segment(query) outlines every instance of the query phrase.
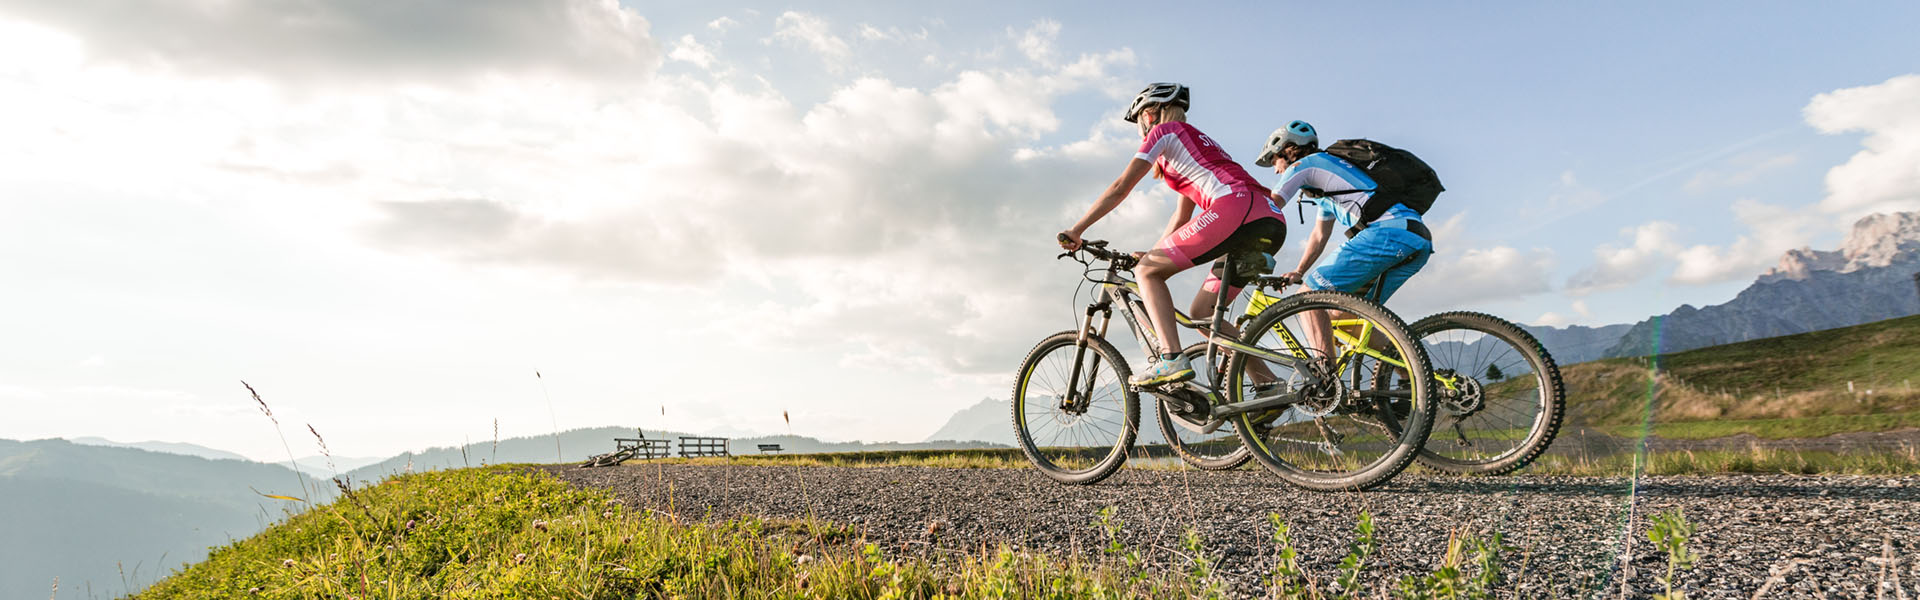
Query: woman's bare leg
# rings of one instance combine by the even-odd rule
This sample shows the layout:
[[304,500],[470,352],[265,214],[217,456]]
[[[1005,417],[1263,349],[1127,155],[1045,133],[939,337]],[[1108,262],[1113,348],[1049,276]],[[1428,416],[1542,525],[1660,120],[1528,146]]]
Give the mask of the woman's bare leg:
[[1163,348],[1156,350],[1162,354],[1178,353],[1182,347],[1179,342],[1177,321],[1169,290],[1166,284],[1167,279],[1181,270],[1175,266],[1173,261],[1158,249],[1142,255],[1134,271],[1155,333]]

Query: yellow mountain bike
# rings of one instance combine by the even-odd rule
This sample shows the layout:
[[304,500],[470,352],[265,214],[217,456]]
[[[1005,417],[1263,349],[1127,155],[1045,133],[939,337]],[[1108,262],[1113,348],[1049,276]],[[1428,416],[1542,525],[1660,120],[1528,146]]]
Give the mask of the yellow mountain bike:
[[[1448,474],[1499,475],[1522,468],[1542,454],[1552,442],[1564,418],[1564,388],[1557,365],[1544,347],[1522,327],[1494,316],[1475,312],[1448,312],[1426,317],[1409,326],[1431,362],[1437,408],[1433,430],[1418,458],[1421,464]],[[1232,431],[1206,433],[1172,420],[1162,411],[1161,424],[1174,451],[1190,464],[1208,470],[1235,469],[1252,457]],[[1351,355],[1364,354],[1388,368],[1373,370],[1371,376],[1380,377],[1404,371],[1402,360],[1366,350],[1375,344],[1372,330],[1363,319],[1333,319],[1332,324],[1339,354],[1337,364],[1360,364]],[[1256,289],[1250,297],[1246,315],[1257,315],[1282,299]],[[1308,409],[1301,407],[1279,417],[1279,423],[1301,421]],[[1196,363],[1204,347],[1195,344],[1185,351]],[[1225,374],[1225,364],[1201,372],[1202,377]],[[1367,385],[1382,388],[1392,384],[1380,380]]]

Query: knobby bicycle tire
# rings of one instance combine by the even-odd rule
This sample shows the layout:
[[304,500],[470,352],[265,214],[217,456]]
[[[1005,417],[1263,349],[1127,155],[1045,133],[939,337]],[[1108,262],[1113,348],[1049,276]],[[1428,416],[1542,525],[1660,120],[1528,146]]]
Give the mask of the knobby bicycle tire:
[[[1054,334],[1042,340],[1029,352],[1016,373],[1012,394],[1012,422],[1023,453],[1033,465],[1050,478],[1065,484],[1088,485],[1108,478],[1124,464],[1137,435],[1139,419],[1138,394],[1125,382],[1132,374],[1123,356],[1102,338],[1089,334],[1082,369],[1098,365],[1092,376],[1099,382],[1099,369],[1109,370],[1113,375],[1103,391],[1116,394],[1120,407],[1104,407],[1101,413],[1093,415],[1091,407],[1077,415],[1059,407],[1061,389],[1037,389],[1048,385],[1034,386],[1035,378],[1065,379],[1069,377],[1079,331],[1069,330]],[[1049,425],[1068,434],[1064,439],[1058,435],[1036,441],[1035,431]],[[1042,363],[1058,351],[1065,351],[1065,370],[1055,360],[1042,370]],[[1077,469],[1058,459],[1094,461],[1087,468]],[[1050,441],[1092,445],[1083,448],[1076,446],[1042,445]],[[1117,428],[1111,433],[1098,428],[1109,424]],[[1088,431],[1084,434],[1070,430],[1084,425]],[[1102,451],[1099,445],[1111,441],[1112,447]],[[1117,410],[1116,416],[1106,410]]]
[[[1317,491],[1367,490],[1391,479],[1416,459],[1433,423],[1435,406],[1428,360],[1423,349],[1400,318],[1378,304],[1351,294],[1328,291],[1308,291],[1286,296],[1267,308],[1246,327],[1240,342],[1257,346],[1266,332],[1284,319],[1317,309],[1343,311],[1373,324],[1377,335],[1383,335],[1399,352],[1408,372],[1406,414],[1401,415],[1392,400],[1355,401],[1354,407],[1367,407],[1380,422],[1371,424],[1382,440],[1380,456],[1351,470],[1319,470],[1299,465],[1274,449],[1267,439],[1283,425],[1315,423],[1327,442],[1320,444],[1322,452],[1337,459],[1346,452],[1337,446],[1350,433],[1337,436],[1326,433],[1330,428],[1320,417],[1267,427],[1260,424],[1273,421],[1274,414],[1245,413],[1234,418],[1243,444],[1258,463],[1294,486]],[[1237,353],[1229,367],[1228,390],[1234,403],[1241,402],[1249,353]],[[1347,397],[1346,390],[1337,390],[1333,396]],[[1365,412],[1339,413],[1350,417]],[[1334,403],[1337,408],[1347,401]]]
[[[1538,384],[1533,399],[1539,410],[1533,414],[1526,436],[1509,450],[1484,458],[1451,457],[1434,450],[1452,442],[1446,438],[1461,439],[1460,445],[1472,447],[1464,438],[1492,439],[1489,434],[1469,435],[1464,427],[1456,429],[1456,424],[1475,417],[1473,412],[1462,415],[1451,405],[1454,395],[1436,382],[1436,420],[1433,430],[1418,459],[1422,465],[1449,474],[1500,475],[1520,469],[1534,461],[1550,446],[1562,424],[1565,411],[1564,386],[1556,363],[1538,340],[1516,324],[1488,314],[1462,311],[1437,314],[1421,319],[1410,326],[1413,334],[1423,340],[1422,346],[1429,346],[1428,340],[1446,332],[1463,330],[1481,333],[1504,345],[1525,361],[1534,382]],[[1428,349],[1436,373],[1446,369],[1471,379],[1474,390],[1482,390],[1502,382],[1519,380],[1516,376],[1499,382],[1483,381],[1497,379],[1487,373],[1488,365],[1499,366],[1490,359],[1498,356],[1486,349],[1476,352],[1473,357],[1455,357]],[[1483,392],[1477,412],[1490,412]]]

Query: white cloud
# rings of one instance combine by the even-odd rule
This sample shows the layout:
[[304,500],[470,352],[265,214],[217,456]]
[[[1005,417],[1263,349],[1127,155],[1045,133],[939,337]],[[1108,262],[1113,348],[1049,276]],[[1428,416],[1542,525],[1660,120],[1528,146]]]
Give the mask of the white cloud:
[[788,10],[776,19],[773,39],[805,47],[821,55],[827,62],[830,68],[842,67],[851,54],[850,47],[845,41],[831,33],[830,26],[826,20],[817,16]]
[[739,22],[729,17],[722,16],[707,23],[706,27],[719,32],[723,32],[735,26],[739,25]]
[[378,0],[308,2],[301,0],[263,0],[183,3],[166,0],[31,0],[9,3],[0,16],[35,22],[84,38],[89,60],[199,74],[235,75],[306,84],[320,82],[463,80],[507,74],[556,73],[588,77],[645,75],[659,63],[659,52],[647,35],[648,21],[612,0],[558,0],[547,2],[508,0],[435,0],[397,3]]
[[1413,315],[1449,310],[1481,307],[1487,303],[1511,300],[1550,291],[1549,274],[1555,261],[1551,250],[1539,248],[1524,250],[1503,246],[1480,248],[1454,249],[1441,245],[1423,269],[1407,282],[1391,301],[1396,307],[1403,304],[1412,307],[1404,312]]
[[1031,27],[1017,34],[1017,44],[1022,53],[1030,60],[1040,64],[1052,64],[1055,59],[1054,45],[1061,30],[1061,23],[1051,20],[1040,20]]
[[1425,266],[1404,285],[1389,302],[1395,308],[1414,320],[1425,314],[1461,309],[1486,310],[1488,304],[1519,299],[1551,291],[1550,273],[1556,262],[1555,254],[1549,249],[1537,248],[1524,250],[1474,238],[1468,223],[1470,214],[1462,210],[1442,221],[1429,224],[1436,242],[1436,251]]
[[1920,210],[1920,108],[1920,75],[1910,74],[1892,78],[1879,84],[1838,90],[1816,96],[1803,110],[1806,121],[1824,133],[1864,132],[1863,149],[1845,163],[1828,171],[1826,178],[1827,195],[1818,207],[1833,217],[1841,228],[1871,213]]
[[1563,327],[1587,320],[1592,317],[1592,312],[1584,300],[1574,300],[1569,307],[1573,312],[1572,316],[1554,312],[1546,312],[1535,319],[1529,324],[1551,327]]
[[1807,245],[1813,238],[1809,230],[1817,221],[1805,217],[1806,209],[1767,204],[1748,199],[1735,201],[1732,208],[1736,221],[1748,228],[1749,232],[1740,236],[1731,244],[1723,247],[1696,245],[1677,251],[1675,256],[1678,263],[1668,281],[1696,285],[1751,278],[1778,262],[1785,251]]
[[[1061,96],[1112,89],[1134,56],[1126,49],[1080,55],[1053,67],[961,70],[934,83],[909,86],[876,76],[833,82],[825,99],[800,103],[764,85],[708,75],[735,67],[717,55],[702,73],[622,72],[471,69],[480,77],[347,79],[348,67],[234,80],[237,67],[166,56],[147,61],[88,61],[93,35],[14,25],[46,33],[25,41],[0,34],[0,100],[18,111],[0,111],[0,190],[55,189],[65,194],[123,199],[155,214],[218,215],[220,228],[264,230],[261,250],[232,235],[210,243],[253,266],[284,267],[270,251],[296,247],[311,269],[375,267],[384,273],[366,280],[330,279],[382,290],[324,290],[342,298],[255,316],[275,330],[261,347],[296,357],[273,365],[337,364],[357,357],[316,356],[338,345],[288,342],[364,338],[410,349],[436,339],[478,340],[413,353],[494,366],[562,354],[579,373],[600,369],[613,396],[634,359],[668,369],[690,368],[724,339],[761,335],[810,362],[838,354],[865,364],[909,364],[930,374],[920,379],[1000,377],[1036,337],[1070,324],[1076,270],[1054,260],[1053,239],[1121,168],[1133,142],[1111,123],[1066,122],[1054,108]],[[1145,246],[1164,221],[1172,197],[1163,187],[1146,186],[1093,232],[1123,245]],[[207,226],[186,219],[97,231],[100,237],[132,231],[116,248],[198,237]],[[253,280],[202,290],[240,305],[305,285],[289,266],[278,284]],[[387,331],[420,295],[449,308],[424,320],[449,324],[447,331]],[[639,349],[591,342],[609,335],[575,314],[623,322],[608,331],[643,332]],[[672,356],[652,356],[655,335],[675,342]],[[1086,132],[1088,140],[1050,135],[1064,127]],[[574,32],[556,31],[549,43],[567,47]],[[182,211],[182,207],[218,201],[218,210]],[[728,336],[694,340],[701,329]]]
[[702,68],[709,68],[716,61],[711,49],[699,43],[690,33],[682,36],[674,45],[668,56],[669,59],[683,61],[691,63]]
[[1628,286],[1644,278],[1662,258],[1676,254],[1681,248],[1673,239],[1678,227],[1671,222],[1653,221],[1634,228],[1622,230],[1622,234],[1632,234],[1632,244],[1624,247],[1605,243],[1595,250],[1595,263],[1577,272],[1566,284],[1566,294],[1582,295]]

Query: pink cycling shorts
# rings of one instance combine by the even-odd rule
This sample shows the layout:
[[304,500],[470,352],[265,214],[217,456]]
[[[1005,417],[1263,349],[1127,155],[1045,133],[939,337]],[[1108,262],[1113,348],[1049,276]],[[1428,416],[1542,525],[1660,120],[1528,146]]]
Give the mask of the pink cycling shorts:
[[[1263,190],[1256,187],[1243,187],[1215,198],[1208,208],[1197,213],[1183,225],[1157,243],[1155,249],[1172,259],[1179,271],[1183,271],[1203,262],[1212,261],[1224,255],[1253,231],[1258,230],[1271,240],[1271,247],[1262,249],[1270,253],[1277,251],[1284,239],[1284,217],[1276,212]],[[1218,276],[1210,274],[1201,287],[1207,291],[1219,293],[1222,283]],[[1227,289],[1229,302],[1240,292],[1240,288]],[[1263,219],[1273,219],[1272,223],[1259,223],[1259,227],[1242,228]],[[1237,239],[1235,233],[1243,233]]]

